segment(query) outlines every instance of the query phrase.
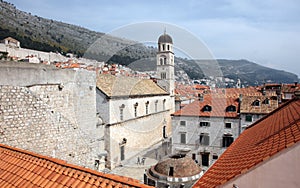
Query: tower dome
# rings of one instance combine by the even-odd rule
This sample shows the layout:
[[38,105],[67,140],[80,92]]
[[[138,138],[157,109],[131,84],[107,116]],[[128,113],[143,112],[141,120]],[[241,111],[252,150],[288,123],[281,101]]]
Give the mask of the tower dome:
[[173,42],[171,36],[165,33],[159,37],[158,42],[159,43],[169,43],[173,44]]

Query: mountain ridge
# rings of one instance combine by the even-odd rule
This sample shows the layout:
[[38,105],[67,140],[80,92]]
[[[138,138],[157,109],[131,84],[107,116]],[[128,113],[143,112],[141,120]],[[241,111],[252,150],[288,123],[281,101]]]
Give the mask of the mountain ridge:
[[[144,71],[155,70],[156,62],[156,53],[157,49],[153,47],[148,47],[142,44],[133,43],[128,40],[115,37],[103,37],[104,33],[94,31],[78,26],[40,17],[17,9],[13,4],[0,0],[0,39],[10,36],[20,41],[22,47],[43,51],[56,51],[63,54],[70,53],[74,53],[80,57],[84,55],[83,57],[95,59],[99,61],[104,61],[108,63],[116,63],[128,66],[136,70],[140,70]],[[285,71],[268,68],[246,60],[225,60],[219,59],[218,63],[224,77],[227,77],[235,80],[239,79],[250,86],[267,82],[288,83],[298,81],[298,76],[294,74]],[[209,64],[204,63],[208,60],[191,60],[175,57],[175,69],[184,71],[193,79],[200,79],[206,77],[202,70],[206,70]],[[111,55],[100,52],[93,53],[87,49],[96,42],[100,37],[102,41],[101,46],[104,42],[107,46],[109,52],[116,50],[116,53]]]

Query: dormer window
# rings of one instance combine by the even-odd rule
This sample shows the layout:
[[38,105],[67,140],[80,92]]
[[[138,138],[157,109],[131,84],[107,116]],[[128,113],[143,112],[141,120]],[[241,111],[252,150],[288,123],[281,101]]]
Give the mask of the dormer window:
[[255,100],[252,104],[254,106],[260,106],[260,101],[259,100]]
[[263,102],[263,104],[265,104],[269,105],[270,103],[270,101],[267,97]]
[[226,112],[236,112],[236,106],[232,105],[231,105],[226,108]]
[[212,111],[212,107],[209,105],[205,105],[202,110],[204,112],[211,112]]

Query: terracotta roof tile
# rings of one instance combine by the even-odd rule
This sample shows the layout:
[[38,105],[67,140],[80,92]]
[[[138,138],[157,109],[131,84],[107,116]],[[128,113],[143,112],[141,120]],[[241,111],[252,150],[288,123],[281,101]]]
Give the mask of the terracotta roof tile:
[[40,155],[27,151],[0,144],[0,187],[72,187],[101,187],[103,184],[106,187],[151,187],[140,183],[139,184],[138,180],[110,174],[106,174],[89,169],[69,164],[62,160],[52,158]]
[[[229,117],[234,118],[238,117],[237,111],[238,109],[238,102],[236,98],[226,97],[225,95],[213,94],[207,94],[203,96],[203,101],[197,100],[185,106],[181,109],[177,111],[172,115],[177,116],[192,116],[211,117]],[[229,106],[233,106],[237,109],[236,110],[231,112],[225,110]],[[212,110],[208,112],[203,110],[205,106],[211,106]]]
[[289,101],[263,118],[254,123],[241,134],[230,146],[204,175],[200,179],[193,187],[215,187],[225,183],[240,174],[245,173],[250,169],[264,161],[269,160],[270,157],[283,150],[294,145],[296,143],[300,141],[300,99],[295,98]]

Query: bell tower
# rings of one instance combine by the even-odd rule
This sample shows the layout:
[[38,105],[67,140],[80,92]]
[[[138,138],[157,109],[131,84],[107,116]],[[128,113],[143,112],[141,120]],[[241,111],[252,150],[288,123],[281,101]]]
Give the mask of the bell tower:
[[173,96],[174,98],[175,81],[174,70],[174,58],[173,47],[173,43],[172,39],[170,35],[166,34],[166,31],[159,37],[158,42],[157,63],[157,69],[158,85],[168,92],[172,98]]

